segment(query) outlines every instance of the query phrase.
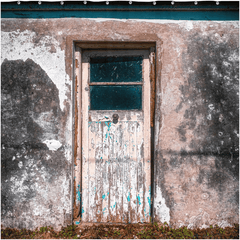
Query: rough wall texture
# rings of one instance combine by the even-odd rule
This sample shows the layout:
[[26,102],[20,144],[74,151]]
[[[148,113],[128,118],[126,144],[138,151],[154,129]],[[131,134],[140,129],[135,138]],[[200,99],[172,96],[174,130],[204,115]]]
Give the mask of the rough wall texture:
[[[156,150],[156,163],[155,174],[157,178],[156,187],[160,186],[166,198],[167,205],[170,209],[170,221],[174,219],[177,224],[192,227],[214,224],[224,226],[238,221],[239,183],[239,170],[238,127],[239,123],[238,102],[238,76],[239,72],[238,51],[238,37],[224,28],[217,31],[208,27],[203,31],[197,27],[188,33],[178,61],[181,61],[181,68],[173,70],[177,76],[165,82],[162,77],[162,103],[160,107],[162,115],[161,133],[159,137],[159,144]],[[168,68],[163,61],[162,71]]]
[[68,89],[65,90],[65,71],[58,68],[65,66],[64,55],[59,47],[54,45],[54,39],[49,39],[46,35],[38,36],[35,32],[25,31],[24,33],[19,32],[12,36],[13,33],[3,33],[2,40],[1,89],[2,123],[1,132],[2,154],[1,159],[2,179],[2,223],[7,226],[24,228],[34,228],[38,226],[52,225],[56,228],[71,223],[72,208],[71,199],[72,170],[71,149],[71,114],[70,109],[71,99],[64,102],[64,95],[68,93]]
[[[239,70],[238,22],[214,22],[119,20],[53,19],[49,20],[3,19],[2,24],[2,192],[2,222],[4,226],[33,228],[44,225],[51,225],[58,229],[61,224],[66,225],[71,221],[72,205],[71,193],[72,165],[72,57],[71,46],[67,45],[67,37],[72,36],[74,40],[91,41],[156,41],[156,101],[155,134],[154,181],[154,219],[162,222],[166,221],[176,226],[184,225],[201,227],[206,225],[215,224],[226,226],[238,221],[239,198],[238,147],[238,78]],[[75,183],[78,188],[74,190],[77,199],[79,184]]]

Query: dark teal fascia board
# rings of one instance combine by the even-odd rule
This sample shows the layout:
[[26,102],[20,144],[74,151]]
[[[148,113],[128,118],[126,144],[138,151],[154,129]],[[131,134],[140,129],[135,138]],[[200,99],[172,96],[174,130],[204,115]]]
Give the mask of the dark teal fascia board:
[[156,6],[151,3],[139,3],[133,2],[132,6],[125,2],[112,2],[108,5],[104,2],[89,2],[85,5],[82,1],[76,2],[64,2],[64,5],[60,5],[60,2],[44,2],[40,5],[36,2],[23,2],[19,5],[15,2],[5,2],[1,4],[1,18],[30,18],[34,19],[55,18],[104,18],[127,19],[151,19],[184,20],[226,21],[239,21],[239,2],[222,2],[218,5],[212,1],[201,2],[197,5],[187,2],[178,2],[173,5],[172,6],[170,1],[162,2],[157,2]]
[[203,21],[201,20],[210,21],[239,21],[239,16],[238,12],[221,11],[217,12],[211,12],[211,13],[203,11],[193,12],[185,12],[181,11],[181,12],[172,11],[164,12],[166,11],[158,12],[145,11],[143,12],[127,12],[119,11],[115,12],[109,11],[103,12],[87,11],[73,11],[69,12],[63,11],[45,11],[47,12],[37,11],[32,12],[30,11],[25,11],[24,13],[20,12],[11,12],[10,11],[2,13],[2,18],[31,18],[35,19],[56,18],[104,18],[127,19],[156,19],[181,20],[196,20]]

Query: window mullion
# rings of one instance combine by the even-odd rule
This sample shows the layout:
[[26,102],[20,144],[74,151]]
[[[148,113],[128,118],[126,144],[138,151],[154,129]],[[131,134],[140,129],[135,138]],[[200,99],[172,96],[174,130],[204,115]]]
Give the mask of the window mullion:
[[91,86],[98,85],[114,85],[112,86],[119,85],[143,85],[143,83],[141,82],[93,82],[88,84]]

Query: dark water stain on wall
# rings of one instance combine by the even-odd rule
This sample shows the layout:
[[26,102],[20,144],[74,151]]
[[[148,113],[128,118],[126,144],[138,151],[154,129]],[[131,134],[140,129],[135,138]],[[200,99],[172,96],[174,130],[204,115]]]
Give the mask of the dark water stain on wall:
[[[223,39],[217,40],[211,35],[204,37],[196,33],[190,36],[192,42],[188,46],[187,50],[183,56],[184,67],[183,71],[189,73],[188,82],[180,87],[183,96],[182,101],[176,109],[177,113],[184,103],[191,102],[190,106],[185,112],[184,116],[185,120],[178,129],[180,141],[186,141],[186,130],[192,129],[194,137],[189,146],[193,152],[197,152],[203,156],[216,156],[215,164],[216,170],[208,173],[208,182],[210,188],[218,188],[220,193],[224,190],[223,185],[227,180],[227,172],[238,180],[239,172],[239,141],[238,137],[239,117],[239,108],[238,85],[239,81],[238,38],[229,36],[227,42]],[[200,124],[196,123],[199,116],[204,119]],[[201,176],[199,176],[199,182],[201,182]]]
[[[1,152],[1,175],[2,187],[1,198],[2,220],[12,218],[19,221],[16,227],[26,227],[30,228],[37,224],[32,222],[34,218],[32,214],[33,209],[28,205],[31,200],[37,201],[41,193],[39,189],[54,185],[54,182],[65,173],[70,172],[71,167],[66,162],[64,154],[64,145],[55,151],[50,151],[43,140],[50,139],[58,140],[58,135],[60,127],[62,115],[59,104],[58,90],[55,85],[42,68],[31,59],[24,60],[9,61],[5,59],[1,67],[1,92],[2,98],[1,107],[1,143],[2,147]],[[43,202],[39,199],[38,206],[43,206],[51,212],[52,207],[56,201],[56,197],[49,192],[47,195],[47,201]],[[21,218],[21,214],[25,214],[28,213],[28,218]],[[16,204],[27,207],[18,209]],[[52,215],[58,215],[55,211]],[[44,210],[42,214],[44,217]]]
[[[163,135],[159,136],[161,142],[160,148],[155,150],[154,159],[155,193],[160,186],[166,207],[170,210],[170,223],[181,224],[198,227],[207,224],[216,224],[233,223],[238,221],[239,179],[239,141],[238,137],[239,119],[239,109],[238,84],[239,80],[238,39],[235,34],[219,34],[207,32],[203,34],[194,30],[186,39],[187,47],[182,56],[182,70],[185,81],[179,88],[182,95],[179,103],[175,110],[178,115],[183,117],[176,130],[179,139],[168,138]],[[160,220],[161,214],[157,215],[159,206],[163,208],[163,203],[159,202],[160,198],[155,197],[154,220]],[[178,143],[173,149],[169,148],[164,139]]]

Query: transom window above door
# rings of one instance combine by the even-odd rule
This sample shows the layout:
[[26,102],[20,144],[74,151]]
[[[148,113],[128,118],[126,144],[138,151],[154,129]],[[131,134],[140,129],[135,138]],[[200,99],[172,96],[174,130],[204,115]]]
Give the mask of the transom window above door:
[[136,56],[90,56],[90,72],[89,76],[90,94],[90,110],[142,110],[143,79],[143,56],[140,55]]

